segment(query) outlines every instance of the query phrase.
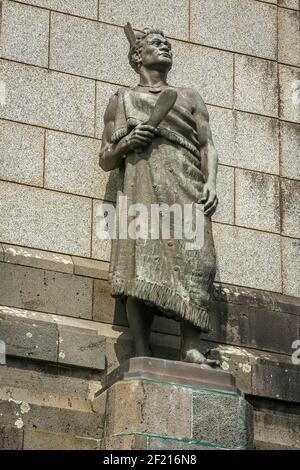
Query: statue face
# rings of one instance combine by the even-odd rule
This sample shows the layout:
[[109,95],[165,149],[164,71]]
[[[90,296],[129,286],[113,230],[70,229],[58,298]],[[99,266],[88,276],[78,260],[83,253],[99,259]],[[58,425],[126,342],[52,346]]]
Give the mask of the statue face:
[[171,45],[168,40],[159,34],[149,34],[144,41],[141,57],[142,59],[142,65],[147,68],[165,70],[170,70],[172,66],[172,56]]

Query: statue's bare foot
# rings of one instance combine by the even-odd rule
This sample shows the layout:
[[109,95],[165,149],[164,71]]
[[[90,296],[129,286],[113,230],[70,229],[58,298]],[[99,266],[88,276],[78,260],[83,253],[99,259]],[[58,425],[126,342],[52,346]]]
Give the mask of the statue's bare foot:
[[192,363],[196,363],[200,365],[202,369],[203,368],[208,369],[216,368],[220,367],[220,364],[218,360],[207,359],[199,350],[195,348],[191,348],[185,352],[183,359],[183,361]]

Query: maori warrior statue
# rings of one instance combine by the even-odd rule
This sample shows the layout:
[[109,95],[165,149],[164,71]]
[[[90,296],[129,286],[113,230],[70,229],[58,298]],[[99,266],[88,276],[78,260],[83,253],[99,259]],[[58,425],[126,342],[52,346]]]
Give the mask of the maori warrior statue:
[[[105,125],[100,153],[100,165],[105,172],[119,168],[120,188],[118,192],[116,209],[121,213],[133,206],[146,208],[150,214],[153,208],[162,205],[166,208],[191,205],[193,214],[202,213],[202,243],[198,249],[187,249],[187,238],[174,235],[172,229],[170,237],[164,237],[160,228],[155,237],[150,223],[145,235],[145,225],[140,237],[118,236],[113,239],[110,272],[110,280],[113,296],[125,298],[129,325],[134,339],[137,356],[151,356],[149,341],[151,326],[155,315],[161,315],[181,321],[181,361],[200,363],[203,368],[216,367],[218,363],[205,357],[199,349],[201,333],[209,331],[209,301],[215,275],[215,252],[212,232],[211,217],[217,207],[216,182],[218,156],[213,143],[207,108],[199,93],[191,88],[174,87],[167,82],[167,76],[172,66],[172,51],[170,43],[162,31],[149,27],[136,34],[129,23],[124,28],[130,45],[129,62],[139,77],[139,83],[131,89],[120,89],[111,97],[104,116]],[[175,230],[176,214],[172,212],[173,218],[169,217],[171,228]],[[196,207],[200,207],[202,211],[195,211]]]

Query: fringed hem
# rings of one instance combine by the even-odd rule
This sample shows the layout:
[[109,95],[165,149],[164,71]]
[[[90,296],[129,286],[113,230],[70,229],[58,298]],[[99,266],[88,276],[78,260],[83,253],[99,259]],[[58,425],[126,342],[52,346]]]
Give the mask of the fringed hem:
[[[132,280],[126,280],[112,275],[110,278],[112,289],[112,297],[125,296],[131,296],[147,302],[147,301],[156,305],[164,312],[167,317],[173,316],[177,319],[185,320],[191,323],[205,332],[209,332],[209,315],[206,308],[189,304],[186,300],[181,297],[169,287],[146,282],[138,279]],[[170,311],[171,315],[168,314]]]

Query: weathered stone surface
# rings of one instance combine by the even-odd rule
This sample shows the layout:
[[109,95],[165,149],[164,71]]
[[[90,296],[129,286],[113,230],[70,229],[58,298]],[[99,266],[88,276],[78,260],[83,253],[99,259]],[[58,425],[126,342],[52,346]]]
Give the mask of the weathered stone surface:
[[101,450],[147,450],[148,437],[141,435],[132,434],[124,436],[115,436],[105,437],[101,442]]
[[208,7],[206,0],[192,0],[191,5],[191,40],[205,45],[272,59],[276,59],[276,53],[277,39],[276,35],[277,15],[277,9],[271,5],[262,4],[252,0],[245,0],[241,3],[240,0],[211,0]]
[[12,317],[6,314],[4,306],[2,307],[0,313],[0,320],[1,330],[0,337],[6,344],[6,351],[7,355],[47,361],[52,362],[57,362],[57,355],[58,333],[56,325],[50,318],[48,322],[42,322],[38,320],[32,320],[19,316]]
[[93,200],[93,221],[92,244],[92,257],[104,261],[110,261],[111,245],[111,240],[105,239],[100,238],[99,228],[102,225],[99,225],[103,219],[103,213],[101,208],[104,201],[99,201]]
[[4,253],[4,261],[8,263],[15,264],[60,272],[72,274],[73,272],[73,263],[71,257],[66,255],[57,254],[40,250],[25,248],[13,245],[7,245],[3,245]]
[[111,297],[110,288],[108,282],[101,280],[95,280],[94,283],[93,315],[93,320],[112,324],[128,326],[125,304],[118,300],[117,301]]
[[280,96],[280,117],[286,120],[300,123],[300,85],[299,87],[300,79],[300,69],[295,67],[287,66],[283,65],[279,65],[279,74]]
[[44,136],[44,130],[38,128],[2,120],[0,120],[0,153],[1,157],[0,178],[3,179],[40,186],[43,186],[43,176]]
[[45,431],[37,430],[29,428],[25,428],[24,433],[24,450],[99,450],[100,446],[100,440],[98,439],[76,437],[69,434],[64,434],[52,432],[52,433]]
[[299,0],[278,0],[278,6],[284,7],[297,10],[299,9]]
[[22,450],[23,446],[23,430],[21,430],[11,426],[1,426],[0,424],[0,450]]
[[2,223],[0,230],[0,238],[4,243],[15,244],[59,252],[68,253],[80,256],[90,256],[91,201],[87,198],[59,193],[0,181],[0,211]]
[[219,165],[218,170],[217,187],[217,191],[219,203],[216,212],[213,217],[214,221],[232,224],[234,223],[234,168],[221,165]]
[[4,58],[46,67],[48,66],[48,50],[49,28],[49,11],[20,4],[5,0],[2,3],[1,39],[0,52],[0,56]]
[[[139,433],[156,434],[175,437],[191,437],[191,390],[184,388],[180,388],[174,385],[142,382],[133,380],[126,382],[119,382],[115,384],[108,390],[107,413],[107,425],[105,431],[106,437],[112,434],[127,433]],[[182,421],[178,421],[178,416],[182,416]],[[130,395],[131,399],[127,400]]]
[[122,28],[114,26],[55,13],[52,17],[51,28],[51,68],[62,71],[69,72],[79,75],[116,83],[132,85],[135,83],[135,73],[128,63],[127,54],[128,42]]
[[23,3],[34,5],[53,10],[61,11],[62,12],[89,18],[97,19],[98,0],[85,0],[83,3],[82,0],[67,0],[69,1],[61,0],[19,0]]
[[283,212],[282,221],[282,234],[292,237],[300,238],[300,182],[286,179],[282,179],[282,208]]
[[293,414],[285,414],[285,413],[268,410],[256,410],[254,413],[254,434],[255,440],[269,445],[275,448],[279,445],[282,449],[284,447],[298,449],[300,448],[300,441],[299,437],[300,431],[299,415]]
[[[133,28],[142,29],[147,26],[152,26],[163,30],[166,35],[181,39],[188,39],[189,4],[187,0],[165,0],[159,4],[159,9],[155,0],[115,0],[113,3],[108,0],[99,0],[99,19],[107,23],[118,24],[122,26],[130,19]],[[176,17],[176,21],[174,21],[174,12],[181,12]],[[134,10],[134,16],[132,13]]]
[[0,297],[2,305],[41,311],[41,312],[58,313],[69,316],[78,317],[88,319],[92,319],[92,279],[73,275],[20,266],[2,263],[0,274],[1,278],[0,291]]
[[0,117],[13,120],[64,131],[93,136],[94,132],[94,116],[95,84],[92,80],[76,77],[18,63],[1,60],[0,78],[5,84],[5,93],[4,102],[0,110]]
[[105,338],[98,335],[97,331],[93,330],[76,327],[66,326],[58,324],[59,339],[58,356],[58,363],[100,370],[105,370]]
[[299,11],[293,11],[281,8],[278,8],[278,58],[280,62],[297,66],[300,66],[300,24]]
[[264,231],[280,232],[280,185],[278,177],[255,172],[236,169],[235,176],[236,223],[239,225]]
[[172,48],[174,56],[174,63],[170,75],[169,83],[175,86],[184,87],[192,87],[199,91],[199,92],[206,103],[227,107],[232,107],[233,69],[233,53],[211,49],[198,45],[176,41],[172,41]]
[[[214,238],[217,252],[218,266],[218,272],[216,281],[245,286],[272,291],[281,292],[281,272],[280,249],[280,237],[276,235],[251,230],[237,227],[214,223]],[[270,271],[269,266],[272,266],[272,272]],[[238,264],[235,260],[239,260]]]
[[102,138],[102,134],[104,129],[104,114],[110,98],[117,90],[122,89],[127,89],[121,86],[103,82],[97,82],[96,87],[97,95],[96,108],[97,114],[96,112],[97,117],[96,122],[96,137],[100,139]]
[[107,280],[108,278],[109,267],[109,263],[85,258],[81,258],[73,256],[72,258],[74,265],[74,273],[78,275]]
[[300,297],[300,240],[289,238],[282,237],[281,241],[282,245],[282,269],[283,289],[283,293],[294,296]]
[[277,120],[271,118],[209,106],[210,121],[213,134],[214,142],[219,154],[219,161],[224,164],[252,170],[256,170],[275,174],[279,174],[279,163],[278,124]]
[[218,393],[211,391],[201,391],[193,393],[193,437],[201,441],[205,441],[218,447],[232,448],[233,449],[240,448],[242,449],[251,448],[252,435],[251,416],[250,406],[245,399],[237,394],[232,394]]
[[4,248],[2,244],[0,244],[0,260],[1,262],[4,261]]
[[277,116],[278,112],[278,95],[277,72],[277,63],[252,57],[237,55],[235,57],[235,104],[238,109],[252,112],[269,116]]
[[281,167],[282,175],[288,178],[296,179],[300,180],[300,125],[294,124],[289,123],[281,121],[280,123],[281,141]]
[[109,173],[105,173],[99,166],[99,159],[100,141],[93,139],[55,132],[47,131],[45,166],[45,187],[50,189],[103,199],[110,200],[114,200],[116,188],[107,182],[113,180],[109,177]]

